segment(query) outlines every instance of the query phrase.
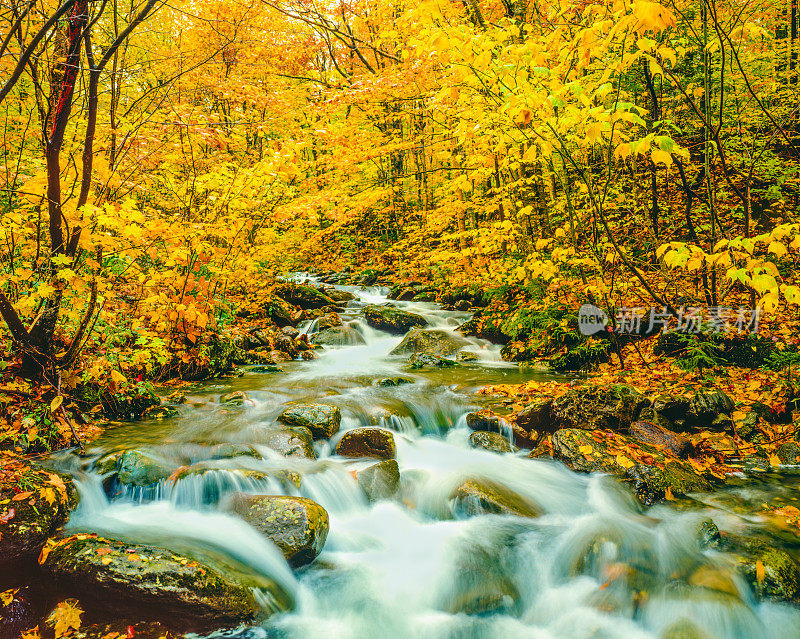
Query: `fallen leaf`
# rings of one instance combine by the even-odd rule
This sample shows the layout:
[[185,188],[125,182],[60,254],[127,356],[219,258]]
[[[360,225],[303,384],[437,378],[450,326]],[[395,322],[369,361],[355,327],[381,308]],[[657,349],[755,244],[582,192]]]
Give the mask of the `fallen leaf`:
[[764,580],[765,576],[765,566],[761,560],[756,560],[756,579],[759,586],[763,585]]
[[80,618],[84,611],[78,605],[78,600],[71,599],[59,603],[47,619],[47,623],[54,628],[56,638],[64,636],[71,630],[76,630],[80,628],[81,622]]
[[14,595],[18,592],[19,588],[15,589],[10,589],[0,593],[0,601],[4,606],[8,606],[14,599]]
[[24,492],[16,495],[12,498],[12,501],[21,501],[30,498],[33,494],[33,492]]

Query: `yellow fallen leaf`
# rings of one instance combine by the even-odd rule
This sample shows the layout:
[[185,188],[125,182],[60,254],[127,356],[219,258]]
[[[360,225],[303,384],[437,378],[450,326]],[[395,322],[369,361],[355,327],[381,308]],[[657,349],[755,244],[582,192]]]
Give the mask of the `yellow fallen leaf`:
[[764,580],[765,576],[765,566],[761,560],[756,560],[756,579],[759,586],[763,585]]
[[51,412],[54,412],[62,405],[63,401],[63,396],[59,395],[52,400],[50,404],[50,408]]
[[625,456],[620,454],[621,455],[617,455],[615,459],[617,464],[626,469],[628,469],[634,466],[634,462],[632,462],[629,458]]
[[590,445],[581,445],[578,449],[580,453],[585,455],[587,454],[591,454],[593,451],[593,447]]
[[47,623],[54,628],[56,638],[64,636],[71,630],[76,630],[80,628],[81,622],[80,618],[84,611],[78,605],[78,601],[73,599],[60,602],[48,618]]
[[0,601],[4,606],[8,606],[14,599],[14,595],[18,592],[19,588],[15,589],[10,589],[0,593]]

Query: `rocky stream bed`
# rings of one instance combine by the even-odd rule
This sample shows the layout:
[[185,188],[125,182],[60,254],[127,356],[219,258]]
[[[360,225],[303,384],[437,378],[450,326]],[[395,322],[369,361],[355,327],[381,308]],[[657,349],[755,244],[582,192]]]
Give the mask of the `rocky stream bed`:
[[576,384],[563,396],[529,405],[515,414],[499,415],[491,397],[474,394],[480,386],[548,378],[546,373],[500,361],[499,347],[456,331],[471,315],[423,301],[388,301],[381,287],[338,286],[319,297],[300,286],[283,292],[290,302],[316,309],[335,301],[340,311],[301,324],[302,340],[287,330],[287,340],[320,347],[298,350],[291,361],[249,366],[243,376],[199,383],[170,396],[172,417],[113,425],[82,456],[73,451],[52,456],[28,474],[24,492],[4,490],[0,504],[0,573],[5,587],[21,589],[13,610],[2,609],[4,635],[15,636],[64,597],[78,598],[86,613],[79,637],[102,637],[146,621],[139,635],[193,632],[203,635],[262,638],[589,639],[739,639],[800,637],[800,539],[754,513],[765,503],[796,505],[798,480],[789,448],[781,472],[742,473],[724,478],[692,467],[690,442],[675,431],[709,426],[732,410],[731,399],[717,391],[693,397],[646,399],[629,388]]

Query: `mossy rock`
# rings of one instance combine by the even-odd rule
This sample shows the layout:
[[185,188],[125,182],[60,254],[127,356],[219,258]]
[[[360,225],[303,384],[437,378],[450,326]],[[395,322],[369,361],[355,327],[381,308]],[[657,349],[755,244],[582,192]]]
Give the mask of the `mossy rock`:
[[324,329],[312,336],[310,341],[314,344],[329,346],[345,346],[362,345],[366,343],[362,335],[355,329],[351,327],[341,326]]
[[345,432],[337,444],[335,450],[335,454],[348,458],[371,457],[379,459],[394,459],[396,452],[396,448],[393,433],[382,428],[363,427],[353,429]]
[[477,431],[470,434],[469,443],[472,448],[480,448],[492,452],[500,454],[509,453],[515,450],[507,438],[496,432]]
[[[786,602],[800,605],[800,565],[789,553],[775,545],[771,540],[725,535],[723,539],[723,548],[733,553],[740,573],[750,585],[756,595],[760,598]],[[759,568],[763,567],[763,578],[759,579]]]
[[[690,407],[687,417],[687,423],[698,429],[709,428],[718,423],[720,427],[714,430],[724,430],[729,427],[730,423],[729,415],[734,408],[734,403],[725,393],[719,390],[712,390],[708,391],[697,391],[690,401]],[[725,418],[721,422],[717,419],[724,414]]]
[[220,404],[226,407],[238,407],[243,406],[248,397],[244,391],[238,390],[240,391],[234,391],[221,395],[219,399]]
[[490,513],[495,514],[513,515],[525,517],[537,517],[541,512],[541,508],[529,500],[515,493],[506,487],[489,480],[481,479],[469,479],[460,483],[451,494],[451,499],[454,503],[454,512],[463,516],[472,516]]
[[278,296],[272,295],[266,295],[261,302],[259,315],[271,319],[278,327],[293,326],[292,316],[295,310],[292,306]]
[[501,424],[500,417],[486,408],[480,411],[467,413],[465,417],[466,423],[469,429],[473,431],[485,431],[495,433],[502,433],[507,429]]
[[408,378],[402,377],[392,377],[388,378],[384,378],[376,379],[373,383],[374,385],[384,387],[391,387],[409,384],[413,384],[414,380]]
[[312,434],[315,440],[328,438],[338,432],[341,422],[341,414],[339,408],[325,404],[312,404],[297,404],[287,409],[278,417],[278,421],[291,426],[299,426],[307,428]]
[[276,365],[266,364],[262,364],[258,365],[255,365],[249,368],[246,372],[261,374],[280,372],[284,372],[284,369]]
[[345,302],[345,303],[356,299],[356,296],[352,293],[343,290],[331,288],[326,288],[324,293],[334,301],[338,303]]
[[429,323],[420,315],[408,312],[395,307],[386,305],[382,306],[372,305],[364,307],[364,314],[367,324],[376,329],[393,334],[400,335],[404,334],[414,327],[424,327]]
[[21,466],[16,472],[9,470],[3,473],[0,485],[0,513],[0,571],[13,566],[21,567],[23,563],[32,560],[39,554],[47,539],[60,527],[65,524],[71,511],[77,506],[79,499],[78,494],[70,477],[36,466]]
[[209,459],[231,459],[239,457],[251,457],[255,459],[262,459],[261,455],[256,449],[251,446],[246,444],[226,443],[221,443],[209,446],[207,452]]
[[[59,591],[68,594],[80,593],[81,605],[88,610],[109,616],[111,610],[116,617],[130,616],[141,620],[143,616],[180,630],[211,630],[253,621],[271,611],[257,604],[250,583],[241,583],[211,566],[163,548],[129,543],[82,534],[58,541],[51,548],[42,566],[43,571],[53,578]],[[292,597],[274,582],[262,584],[264,596],[260,602],[269,601],[272,613],[293,608]]]
[[242,493],[237,493],[231,496],[228,508],[275,543],[293,568],[311,563],[322,551],[329,529],[329,519],[327,511],[317,503],[310,499],[302,497],[266,495],[254,495]]
[[460,366],[457,362],[440,356],[420,353],[414,353],[409,359],[409,364],[412,369],[429,368],[446,368]]
[[616,386],[602,387],[589,385],[572,389],[553,401],[551,412],[553,423],[559,428],[578,428],[586,430],[609,430],[616,431],[627,429],[637,417],[642,407],[648,402],[638,392],[628,386]]
[[130,450],[125,452],[120,456],[118,464],[117,480],[123,484],[141,487],[150,485],[166,479],[172,474],[173,466],[165,464],[162,460],[140,450]]
[[291,304],[305,310],[312,309],[318,309],[335,305],[334,300],[324,293],[312,287],[296,284],[286,283],[275,286],[273,290],[273,294]]
[[679,395],[661,394],[654,399],[652,403],[652,408],[655,413],[664,418],[671,421],[685,418],[690,410],[691,404],[690,399]]
[[[614,475],[630,485],[640,501],[648,505],[665,498],[668,490],[675,496],[698,492],[708,492],[712,486],[707,480],[696,473],[690,463],[679,459],[667,451],[638,441],[633,438],[606,431],[593,436],[592,432],[580,429],[559,429],[551,437],[553,457],[561,461],[572,470],[580,472],[601,472]],[[625,451],[637,450],[641,458],[637,459],[625,454]]]
[[394,459],[382,461],[357,472],[357,480],[359,486],[370,501],[377,501],[383,499],[390,499],[396,494],[399,487],[400,479],[400,473],[398,463]]
[[785,442],[778,446],[776,453],[781,463],[785,465],[796,465],[800,464],[800,443],[793,441]]
[[316,453],[313,447],[313,435],[308,428],[301,426],[294,427],[272,427],[262,432],[259,438],[259,442],[278,452],[285,457],[296,457],[310,459],[316,459]]
[[409,331],[400,344],[391,351],[390,355],[410,355],[416,353],[445,357],[453,355],[469,344],[466,340],[447,331],[438,329],[415,329]]

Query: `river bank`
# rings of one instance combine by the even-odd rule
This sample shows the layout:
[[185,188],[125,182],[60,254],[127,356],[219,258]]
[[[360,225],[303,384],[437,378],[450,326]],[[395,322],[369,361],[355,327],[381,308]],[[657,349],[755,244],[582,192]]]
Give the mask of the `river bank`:
[[[74,451],[52,456],[31,489],[5,494],[1,543],[9,543],[20,503],[56,503],[58,512],[27,547],[38,582],[53,582],[27,596],[31,584],[6,582],[12,603],[29,598],[28,615],[46,633],[44,619],[59,598],[81,596],[83,626],[101,637],[144,621],[163,623],[152,632],[238,628],[236,636],[301,637],[342,632],[349,636],[458,636],[590,636],[599,629],[610,637],[719,637],[792,636],[798,595],[796,483],[791,472],[792,424],[774,424],[752,409],[755,389],[737,393],[702,376],[600,371],[592,378],[567,377],[502,361],[502,346],[458,331],[473,316],[470,308],[446,310],[431,301],[389,300],[381,288],[339,284],[337,310],[319,306],[262,336],[238,326],[255,340],[235,346],[249,357],[243,375],[160,389],[159,411],[134,422],[110,423],[82,456]],[[63,501],[56,477],[78,489],[80,503]],[[759,415],[747,437],[738,422],[752,413]],[[283,289],[284,296],[312,295],[296,287]],[[783,428],[783,442],[765,441]],[[713,606],[718,616],[707,619],[704,606]],[[4,486],[19,485],[19,478],[10,474]],[[570,592],[568,605],[551,606]]]

